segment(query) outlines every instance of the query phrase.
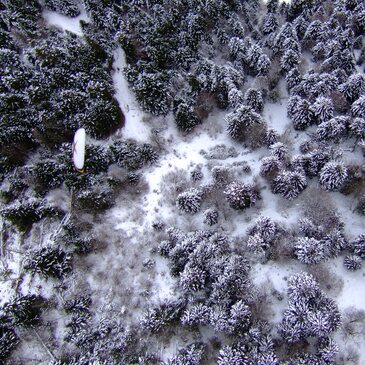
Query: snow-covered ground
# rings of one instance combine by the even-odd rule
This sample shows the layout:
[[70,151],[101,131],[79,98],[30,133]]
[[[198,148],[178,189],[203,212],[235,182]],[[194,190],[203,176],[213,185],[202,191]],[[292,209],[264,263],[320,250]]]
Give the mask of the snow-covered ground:
[[81,19],[82,20],[88,23],[89,19],[84,9],[82,8],[80,15],[76,17],[72,18],[58,13],[53,11],[44,10],[42,14],[44,19],[48,25],[52,25],[64,31],[68,31],[76,34],[82,37],[82,30],[80,24]]
[[[228,137],[225,131],[223,111],[214,110],[202,126],[198,126],[193,136],[186,136],[177,131],[170,115],[163,120],[165,127],[158,135],[162,144],[161,154],[158,164],[146,169],[143,177],[147,185],[146,189],[134,199],[122,194],[114,206],[103,218],[103,228],[93,227],[92,234],[105,243],[106,247],[81,260],[85,270],[83,274],[86,283],[94,295],[94,303],[101,306],[107,302],[118,303],[135,320],[141,315],[140,292],[148,289],[150,293],[147,300],[150,303],[157,303],[167,298],[173,298],[175,294],[176,279],[171,277],[166,261],[151,254],[151,249],[156,249],[155,235],[150,234],[152,223],[159,221],[179,223],[182,215],[163,193],[168,175],[180,170],[184,171],[187,178],[194,167],[201,164],[204,175],[203,184],[211,180],[211,161],[204,157],[202,150],[207,151],[220,143],[237,149],[237,144]],[[258,177],[261,158],[270,153],[263,149],[254,151],[241,149],[238,156],[227,158],[223,163],[247,162],[252,172],[245,178],[248,182],[257,179],[261,185],[262,204],[258,209],[243,213],[235,222],[221,222],[234,229],[232,235],[238,237],[244,237],[248,227],[260,214],[271,218],[283,228],[290,228],[296,223],[301,213],[298,208],[299,202],[287,203],[282,197],[272,194],[268,185],[262,178]],[[143,142],[150,142],[154,126],[149,121],[152,117],[141,110],[123,74],[123,69],[126,65],[124,52],[120,47],[115,50],[112,76],[115,90],[115,96],[126,118],[125,125],[114,138],[128,138]],[[272,323],[279,324],[287,304],[286,297],[287,279],[291,274],[308,269],[293,260],[283,264],[270,261],[265,264],[256,263],[251,271],[250,276],[257,287],[266,287],[284,296],[282,300],[273,298],[271,303]],[[342,311],[352,307],[365,310],[365,290],[364,269],[353,273],[345,270],[342,262],[343,257],[325,262],[324,266],[343,281],[343,285],[334,298]],[[297,151],[299,144],[305,136],[293,130],[286,114],[286,97],[279,104],[266,103],[263,115],[269,127],[274,128],[280,135],[289,134],[294,144],[292,151]],[[346,235],[352,240],[365,231],[364,219],[354,212],[354,203],[350,198],[338,193],[322,193],[330,196],[345,224]],[[47,23],[82,36],[79,20],[88,20],[84,10],[78,18],[70,18],[45,10],[42,15]],[[176,349],[178,345],[173,338],[170,344],[161,355],[165,361]],[[20,262],[16,253],[12,253],[13,257],[9,269],[19,275]],[[204,229],[200,215],[191,218],[189,222],[194,229]],[[0,293],[4,302],[11,294],[11,286],[1,286]],[[144,271],[143,262],[151,258],[155,259],[155,266],[149,271]],[[365,347],[362,343],[360,364],[365,364]]]

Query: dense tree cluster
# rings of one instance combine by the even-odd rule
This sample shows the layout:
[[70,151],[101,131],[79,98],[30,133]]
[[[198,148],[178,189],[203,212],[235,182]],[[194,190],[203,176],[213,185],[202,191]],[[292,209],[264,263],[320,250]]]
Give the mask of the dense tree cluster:
[[294,343],[308,336],[312,336],[321,338],[327,336],[338,329],[341,323],[341,318],[340,313],[334,301],[326,296],[320,289],[318,284],[312,275],[305,273],[302,273],[291,276],[288,283],[288,290],[289,308],[285,311],[283,320],[280,329],[284,339],[290,343]]

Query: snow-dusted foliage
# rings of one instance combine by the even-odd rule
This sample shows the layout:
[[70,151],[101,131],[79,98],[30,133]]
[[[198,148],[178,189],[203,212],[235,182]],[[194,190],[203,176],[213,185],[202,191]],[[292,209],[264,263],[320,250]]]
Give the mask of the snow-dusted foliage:
[[241,210],[254,206],[256,202],[259,197],[259,195],[256,189],[253,185],[244,183],[237,182],[233,182],[228,185],[224,191],[225,196],[227,201],[232,208],[236,209]]
[[179,102],[174,108],[174,112],[175,122],[178,128],[183,131],[188,132],[192,130],[196,125],[200,123],[200,121],[198,117],[194,111],[193,107],[184,102]]
[[320,140],[330,140],[337,141],[346,134],[348,123],[349,125],[349,118],[343,116],[339,116],[330,119],[319,124],[316,132]]
[[25,269],[30,271],[33,273],[38,273],[46,276],[54,277],[60,279],[72,271],[72,258],[71,254],[65,251],[59,247],[47,246],[42,248],[30,251],[28,254],[27,260],[25,265]]
[[330,153],[327,149],[323,148],[325,149],[317,149],[313,150],[307,154],[304,158],[304,169],[307,175],[311,177],[313,176],[317,176],[325,165],[326,163],[330,161]]
[[191,326],[206,325],[210,322],[211,314],[211,309],[209,306],[199,303],[198,303],[185,310],[181,318],[181,324]]
[[[0,293],[0,363],[100,364],[181,365],[330,365],[357,361],[347,353],[347,341],[361,345],[362,313],[342,326],[338,347],[329,336],[341,325],[337,304],[325,296],[314,277],[304,272],[285,279],[302,266],[308,268],[343,309],[350,302],[361,313],[363,281],[359,280],[365,254],[362,219],[365,212],[363,159],[365,155],[365,102],[364,49],[365,11],[363,0],[308,1],[254,0],[130,0],[110,1],[84,0],[0,0]],[[77,128],[85,127],[87,138],[84,173],[75,170],[72,161],[72,139]],[[288,305],[279,328],[275,327],[283,308],[283,282],[288,281]],[[358,363],[364,363],[364,354],[359,348]],[[348,273],[338,266],[338,255]],[[256,206],[242,213],[229,208],[240,210]],[[341,192],[328,194],[324,190]]]
[[205,347],[204,344],[200,343],[195,343],[190,345],[183,349],[179,350],[178,354],[168,361],[167,365],[201,365],[204,355],[205,351]]
[[5,363],[6,360],[11,353],[17,346],[19,344],[20,340],[15,331],[14,325],[12,323],[9,318],[1,314],[0,319],[0,331],[1,335],[0,340],[0,360]]
[[334,301],[326,297],[324,293],[319,288],[318,284],[312,275],[305,273],[299,273],[289,278],[288,287],[289,308],[284,313],[284,317],[280,326],[280,330],[285,341],[290,343],[294,343],[309,336],[324,337],[337,330],[341,323],[341,318],[340,313]]
[[353,117],[365,118],[365,96],[362,96],[354,102],[351,107],[351,112]]
[[244,102],[257,113],[258,113],[262,112],[264,105],[264,104],[261,92],[258,90],[250,88],[246,92],[244,96]]
[[319,181],[322,188],[329,191],[337,190],[342,187],[348,176],[347,169],[344,164],[340,162],[331,161],[326,163],[320,171],[319,176]]
[[266,127],[265,123],[260,115],[255,112],[250,106],[241,105],[234,111],[230,113],[226,116],[227,130],[230,136],[234,139],[247,144],[250,146],[255,147],[261,146],[264,140],[266,131]]
[[276,223],[271,219],[269,217],[261,216],[256,221],[253,226],[248,229],[249,236],[247,242],[247,246],[253,251],[260,254],[268,252],[273,244],[275,239],[278,232],[278,227]]
[[340,88],[340,89],[344,94],[348,100],[352,102],[358,99],[361,95],[365,93],[365,75],[364,75],[360,73],[356,73],[352,75],[351,75],[346,83],[342,84]]
[[19,295],[15,297],[10,301],[4,304],[2,308],[2,312],[9,318],[14,325],[25,327],[32,327],[38,324],[40,320],[41,313],[45,306],[46,300],[41,296],[31,294],[33,295]]
[[325,259],[325,246],[324,242],[320,240],[316,240],[315,238],[301,237],[295,243],[294,247],[294,251],[296,256],[299,261],[305,264],[317,264]]
[[321,96],[317,98],[315,102],[311,107],[315,120],[316,118],[317,124],[319,124],[325,122],[329,120],[333,117],[334,109],[334,107],[331,99]]
[[18,201],[1,210],[2,216],[16,226],[20,231],[26,231],[33,223],[38,222],[43,218],[46,217],[57,215],[57,210],[51,207],[44,204],[44,201],[36,200],[32,199],[27,201]]
[[350,254],[352,255],[347,255],[344,259],[344,265],[348,270],[353,271],[361,269],[363,259],[359,256],[355,254]]
[[283,160],[288,156],[288,148],[281,142],[276,142],[278,143],[271,144],[269,147],[270,150],[272,155],[273,156],[282,161]]
[[80,14],[80,10],[77,1],[71,0],[45,0],[45,7],[50,10],[55,11],[67,16],[74,17],[78,16]]
[[280,161],[277,157],[273,156],[269,156],[265,157],[261,160],[260,173],[263,176],[274,176],[279,172],[282,167],[282,161]]
[[205,210],[204,213],[204,223],[205,223],[210,226],[212,226],[218,223],[219,214],[217,210],[212,208]]
[[350,130],[352,134],[359,138],[364,138],[365,134],[365,119],[361,118],[355,118],[350,121]]
[[362,258],[363,260],[365,257],[365,234],[363,233],[364,234],[360,234],[355,240],[351,242],[350,247],[353,250],[354,254]]
[[278,176],[273,180],[272,185],[272,191],[276,194],[281,194],[285,198],[289,200],[295,199],[307,186],[307,181],[305,175],[300,171],[287,171],[285,170],[278,174]]
[[197,189],[193,188],[190,189],[178,195],[176,202],[178,209],[189,214],[193,214],[197,213],[200,209],[202,196],[201,195],[201,191]]
[[293,123],[294,128],[297,130],[303,130],[307,128],[312,122],[313,124],[314,118],[313,111],[309,102],[299,96],[295,95],[288,99],[287,110],[288,115]]
[[285,51],[280,60],[280,65],[282,69],[286,72],[288,72],[292,70],[295,66],[297,66],[300,60],[300,55],[296,52],[291,49],[289,49]]

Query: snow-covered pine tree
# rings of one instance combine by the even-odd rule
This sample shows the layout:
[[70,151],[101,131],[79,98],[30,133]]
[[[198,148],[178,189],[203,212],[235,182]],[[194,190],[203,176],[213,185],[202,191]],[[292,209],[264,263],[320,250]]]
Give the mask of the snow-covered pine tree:
[[290,343],[296,342],[308,336],[325,337],[337,330],[341,323],[341,316],[337,306],[333,300],[326,297],[319,287],[318,284],[312,275],[305,273],[298,273],[289,278],[288,292],[289,302],[289,308],[285,311],[283,321],[279,328],[285,340]]
[[364,138],[365,136],[365,119],[363,118],[355,118],[351,120],[350,123],[349,127],[352,134],[356,136],[358,138]]
[[288,156],[288,149],[282,142],[278,142],[269,146],[272,156],[273,156],[280,160],[281,161],[285,161],[285,160]]
[[278,231],[278,227],[277,225],[271,218],[263,216],[260,216],[255,222],[253,226],[248,229],[248,234],[250,235],[259,234],[266,240],[271,241],[275,236]]
[[294,251],[296,256],[299,261],[305,264],[311,265],[316,264],[322,261],[326,258],[325,251],[326,246],[322,240],[317,240],[314,238],[300,237],[296,242],[294,246]]
[[12,323],[17,326],[32,327],[39,323],[42,310],[44,309],[46,303],[46,299],[38,295],[31,294],[29,295],[19,295],[14,298],[9,302],[5,303],[2,309],[3,313],[11,318]]
[[355,240],[351,242],[350,247],[353,250],[354,254],[362,258],[363,259],[365,259],[365,233],[361,234],[355,239]]
[[313,220],[307,217],[304,217],[299,220],[299,228],[300,232],[304,234],[306,237],[313,238],[320,240],[323,236],[324,232],[322,227],[317,225]]
[[283,71],[287,73],[292,70],[296,66],[297,66],[300,60],[300,55],[296,52],[291,49],[287,49],[281,57],[280,60],[280,65]]
[[277,177],[273,180],[272,185],[272,191],[276,194],[281,194],[285,198],[289,200],[295,199],[307,186],[307,181],[305,176],[303,172],[299,171],[289,171],[283,170],[285,171],[280,172]]
[[218,223],[218,219],[219,215],[218,211],[215,209],[211,208],[204,211],[204,223],[210,225],[208,226],[212,226]]
[[250,359],[248,354],[245,353],[245,348],[243,345],[242,347],[238,345],[239,346],[226,346],[222,348],[219,352],[219,356],[217,361],[217,365],[247,365],[251,363]]
[[320,140],[328,141],[332,140],[338,142],[341,137],[345,135],[347,131],[347,127],[350,121],[348,117],[344,116],[337,116],[319,124],[316,133]]
[[319,176],[319,181],[322,188],[328,191],[332,191],[337,190],[344,184],[348,176],[348,171],[344,164],[340,162],[331,161],[326,163],[320,171]]
[[335,362],[337,354],[339,353],[339,349],[338,345],[334,342],[332,338],[328,337],[323,337],[321,338],[320,338],[317,344],[317,356],[321,359],[325,361],[326,363],[330,364],[333,362]]
[[269,147],[273,144],[278,142],[279,138],[279,134],[278,133],[275,129],[271,128],[268,128],[266,132],[265,139],[265,143],[267,147]]
[[186,213],[191,214],[195,214],[200,210],[201,204],[202,194],[201,196],[201,191],[195,188],[192,188],[178,195],[176,202],[178,209]]
[[349,254],[351,255],[347,255],[344,259],[344,265],[348,270],[353,271],[361,269],[363,260],[361,257],[355,254]]
[[365,95],[362,95],[352,104],[351,109],[352,116],[355,118],[357,117],[361,118],[365,118]]
[[49,245],[39,249],[30,250],[27,256],[27,259],[25,265],[25,269],[33,273],[38,273],[46,276],[54,277],[60,279],[72,271],[72,255],[64,250],[58,246],[53,246]]
[[186,309],[183,314],[180,320],[182,325],[185,326],[198,326],[205,325],[209,324],[210,320],[211,314],[212,309],[208,306],[204,304],[200,303],[191,306]]
[[333,117],[334,109],[333,103],[331,99],[321,96],[319,96],[311,107],[314,117],[317,122],[317,124],[328,121],[329,120]]
[[204,288],[205,283],[207,278],[207,274],[205,270],[189,262],[185,267],[183,271],[180,275],[180,285],[183,290],[196,292]]
[[348,101],[353,102],[358,99],[359,99],[359,97],[365,93],[365,74],[355,73],[349,77],[347,82],[341,85],[340,86],[340,91],[342,91],[346,97]]
[[258,254],[263,254],[268,250],[270,246],[268,242],[263,238],[261,234],[257,233],[256,234],[250,235],[248,238],[247,243],[247,247],[254,252]]
[[294,92],[294,90],[292,90],[302,82],[302,77],[301,73],[297,67],[293,67],[286,73],[285,78],[287,85],[287,89],[290,91]]
[[260,174],[262,176],[271,177],[275,177],[277,174],[282,168],[282,161],[280,161],[277,157],[273,156],[266,156],[268,157],[264,157],[261,161]]
[[0,318],[0,361],[6,363],[7,359],[11,353],[17,346],[19,344],[20,340],[15,331],[14,326],[10,320],[7,316],[1,315]]
[[288,115],[292,121],[293,125],[296,130],[303,130],[309,126],[313,121],[314,117],[312,109],[310,103],[306,100],[297,95],[293,95],[288,99],[287,109]]
[[204,356],[205,350],[205,345],[202,343],[194,343],[181,350],[180,349],[178,354],[168,361],[167,365],[201,365]]
[[190,132],[193,128],[201,122],[200,120],[194,111],[193,107],[189,105],[185,102],[178,102],[174,107],[174,111],[173,109],[174,114],[175,122],[178,128],[179,129],[186,132]]
[[262,33],[265,35],[267,35],[273,33],[277,29],[279,25],[278,20],[276,15],[271,12],[268,12],[264,17],[262,21],[261,28]]
[[308,176],[317,176],[320,172],[321,170],[330,159],[330,154],[328,150],[326,149],[316,149],[312,151],[306,156],[305,155],[304,163],[304,167],[305,171]]
[[247,105],[254,111],[257,113],[261,113],[263,111],[264,105],[262,95],[260,91],[252,88],[249,88],[246,92],[244,96],[244,100],[246,104]]
[[259,195],[254,186],[250,184],[241,183],[237,182],[233,182],[227,186],[224,192],[226,199],[230,206],[234,209],[241,210],[254,206],[256,202],[259,197]]

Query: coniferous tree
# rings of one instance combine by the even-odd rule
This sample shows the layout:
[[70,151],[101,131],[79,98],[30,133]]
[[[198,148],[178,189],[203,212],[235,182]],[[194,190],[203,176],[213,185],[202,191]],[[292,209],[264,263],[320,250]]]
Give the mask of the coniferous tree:
[[287,112],[293,123],[294,128],[297,130],[302,130],[309,126],[313,122],[313,118],[314,118],[312,109],[308,101],[296,95],[289,98],[287,109]]
[[245,103],[257,113],[259,113],[263,111],[264,104],[261,92],[258,90],[250,88],[246,92],[244,97]]
[[365,118],[365,95],[360,97],[352,104],[351,109],[352,116],[355,118],[357,117],[361,118]]
[[209,224],[207,225],[212,226],[218,223],[219,214],[217,210],[215,209],[209,208],[211,209],[207,209],[204,213],[204,223]]
[[320,123],[317,128],[316,132],[320,140],[325,140],[329,141],[331,140],[335,141],[339,141],[340,138],[346,134],[347,128],[349,124],[349,118],[344,116],[338,116],[325,121]]
[[40,249],[30,251],[26,263],[25,268],[33,273],[38,273],[46,276],[54,277],[60,279],[72,271],[72,256],[68,253],[59,247],[48,246]]
[[325,243],[321,240],[317,240],[314,238],[302,237],[297,240],[295,244],[294,249],[295,254],[299,261],[305,264],[310,264],[308,265],[316,264],[322,261],[326,258],[325,251],[325,247],[326,249]]
[[344,259],[344,265],[348,270],[353,271],[361,269],[363,259],[359,256],[355,254],[350,254],[352,255],[347,255]]
[[317,121],[318,124],[330,120],[333,116],[334,111],[334,107],[331,99],[320,96],[320,97],[317,98],[315,102],[311,107],[314,117]]
[[189,214],[193,214],[197,213],[200,209],[202,196],[201,192],[198,189],[192,188],[191,189],[182,193],[178,195],[176,202],[176,204],[179,210],[183,211]]
[[226,118],[227,126],[227,130],[229,134],[233,139],[246,143],[252,147],[256,147],[262,144],[265,137],[266,130],[266,126],[261,116],[254,111],[248,106],[241,106],[233,112],[229,113]]
[[259,197],[258,193],[253,185],[242,183],[237,182],[233,182],[228,185],[224,192],[226,199],[231,207],[238,210],[242,210],[254,206],[256,202]]
[[279,173],[277,177],[273,180],[272,185],[272,191],[276,194],[281,194],[285,199],[291,200],[297,197],[307,186],[307,181],[305,175],[300,171],[284,171]]
[[320,171],[319,176],[319,180],[321,187],[328,191],[338,190],[345,182],[348,176],[348,172],[346,167],[342,163],[331,161],[326,163]]

